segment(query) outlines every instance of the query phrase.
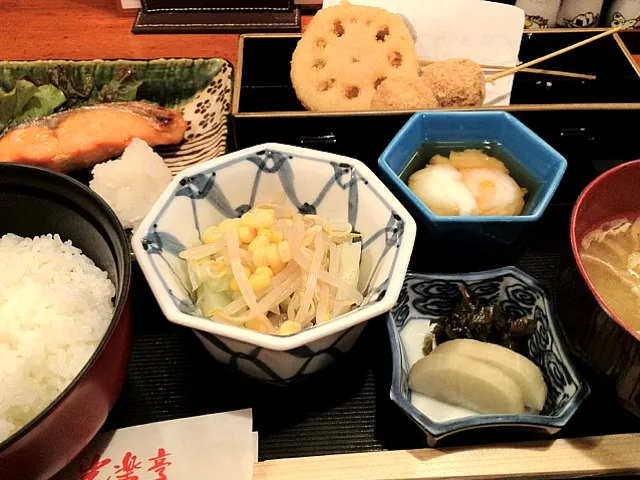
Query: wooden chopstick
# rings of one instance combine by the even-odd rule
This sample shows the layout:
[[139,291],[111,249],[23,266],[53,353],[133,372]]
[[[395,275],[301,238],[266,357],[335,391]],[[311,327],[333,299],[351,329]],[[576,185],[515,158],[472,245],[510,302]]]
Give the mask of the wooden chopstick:
[[[563,71],[540,69],[530,68],[526,68],[519,71],[523,73],[530,73],[543,74],[552,76],[592,80],[596,79],[596,75],[583,74]],[[479,67],[489,70],[507,70],[515,68],[511,66],[489,65],[484,65],[484,64]],[[432,61],[423,60],[419,61],[420,66],[427,66],[435,62]]]
[[[593,75],[576,73],[553,70],[540,69],[532,68],[525,68],[519,71],[521,72],[543,74],[552,76],[572,78],[582,79],[589,80],[595,80],[597,76]],[[495,70],[503,70],[505,71],[515,67],[510,67],[491,65],[481,65],[482,69]]]
[[486,78],[486,82],[493,82],[496,80],[513,74],[524,69],[552,58],[575,49],[602,38],[616,33],[620,31],[625,27],[620,26],[601,33],[590,38],[574,44],[547,55],[493,75]]
[[596,476],[632,475],[640,473],[640,434],[629,434],[541,441],[463,448],[406,450],[271,460],[255,464],[253,480],[458,480],[512,479],[516,478],[541,479],[573,478]]

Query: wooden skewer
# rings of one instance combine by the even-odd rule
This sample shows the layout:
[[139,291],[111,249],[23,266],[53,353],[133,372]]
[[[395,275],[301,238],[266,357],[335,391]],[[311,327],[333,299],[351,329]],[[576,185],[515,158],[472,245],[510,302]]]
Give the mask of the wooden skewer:
[[[576,73],[553,70],[540,69],[532,68],[525,68],[519,71],[521,72],[543,74],[552,76],[572,78],[582,79],[589,80],[595,80],[597,76],[593,75]],[[481,65],[482,69],[495,70],[503,70],[505,71],[515,67],[510,67],[491,65]]]
[[[569,72],[562,71],[541,69],[530,68],[526,68],[520,71],[526,73],[530,73],[543,74],[552,76],[583,79],[588,80],[595,80],[597,76],[592,75]],[[484,64],[479,67],[489,70],[507,70],[515,68],[511,66],[489,65],[484,65]],[[432,61],[423,60],[419,61],[420,66],[427,66],[435,62]]]
[[486,82],[493,82],[496,80],[513,74],[524,69],[552,58],[585,45],[601,38],[611,35],[620,31],[625,27],[619,26],[592,37],[539,58],[493,75],[486,78]]

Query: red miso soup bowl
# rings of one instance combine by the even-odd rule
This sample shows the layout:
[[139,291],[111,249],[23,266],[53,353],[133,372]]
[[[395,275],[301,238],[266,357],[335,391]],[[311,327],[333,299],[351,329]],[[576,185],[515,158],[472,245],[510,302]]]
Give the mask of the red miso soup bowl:
[[0,163],[0,236],[9,233],[25,237],[58,233],[63,240],[70,240],[101,269],[107,272],[116,289],[114,314],[104,335],[87,363],[67,387],[37,416],[0,444],[0,480],[44,480],[52,477],[78,455],[100,429],[120,392],[126,375],[132,344],[131,319],[127,302],[131,271],[130,247],[126,235],[114,213],[101,198],[84,185],[64,175],[38,168]]
[[572,213],[570,227],[570,237],[574,263],[562,272],[559,284],[558,301],[558,312],[571,349],[575,355],[594,370],[602,379],[616,390],[621,404],[640,417],[640,335],[611,311],[587,277],[579,255],[579,250],[583,237],[589,232],[606,222],[624,217],[634,220],[640,213],[640,159],[619,166],[605,172],[588,185],[579,197]]

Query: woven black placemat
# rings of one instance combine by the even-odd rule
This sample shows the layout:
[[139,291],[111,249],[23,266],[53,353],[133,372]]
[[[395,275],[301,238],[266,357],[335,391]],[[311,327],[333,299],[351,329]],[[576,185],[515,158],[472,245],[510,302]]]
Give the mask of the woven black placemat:
[[[426,447],[424,435],[389,399],[390,373],[390,351],[383,317],[372,320],[351,352],[333,366],[297,385],[282,387],[265,385],[229,371],[211,357],[189,329],[171,324],[162,315],[139,269],[135,266],[131,293],[134,321],[134,351],[125,388],[105,426],[105,430],[152,422],[252,407],[254,415],[254,427],[259,433],[259,460],[290,457]],[[536,278],[552,293],[566,249],[569,211],[568,207],[555,207],[549,211],[513,263]],[[560,436],[585,436],[640,431],[640,420],[619,407],[612,392],[599,385],[596,379],[589,377],[593,393]],[[530,435],[503,436],[492,431],[450,437],[442,446],[450,446],[530,440]],[[418,241],[415,246],[421,260],[413,265],[423,270],[437,271],[438,266],[427,252],[419,252],[425,246]]]
[[393,448],[409,448],[424,445],[422,434],[389,401],[389,350],[383,319],[376,319],[365,331],[353,350],[336,365],[297,385],[278,387],[260,383],[228,370],[212,358],[189,329],[173,325],[164,319],[136,266],[132,290],[132,297],[135,328],[133,355],[125,388],[105,426],[104,430],[184,417],[251,407],[254,414],[254,427],[260,434],[260,459],[368,451]]

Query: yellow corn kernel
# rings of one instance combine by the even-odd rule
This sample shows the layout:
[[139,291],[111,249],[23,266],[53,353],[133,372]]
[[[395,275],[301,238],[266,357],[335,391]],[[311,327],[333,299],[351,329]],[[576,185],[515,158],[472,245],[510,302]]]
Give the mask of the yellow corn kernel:
[[257,229],[260,228],[260,224],[257,219],[254,213],[250,212],[247,212],[241,216],[241,225],[246,226]]
[[289,241],[284,240],[283,241],[279,243],[277,247],[277,251],[281,261],[285,263],[289,262],[292,258]]
[[283,239],[284,238],[282,232],[281,232],[277,230],[272,230],[270,237],[271,242],[277,244],[279,244]]
[[258,247],[262,246],[262,247],[266,246],[270,243],[269,238],[263,235],[258,235],[251,241],[248,247],[248,251],[250,255],[254,255],[253,254]]
[[[231,290],[234,291],[238,292],[239,290],[239,286],[235,277],[231,279],[230,286]],[[243,265],[243,270],[246,276],[249,277],[251,276],[251,271],[248,267],[244,266]]]
[[252,257],[253,262],[256,267],[269,267],[269,262],[266,247],[260,246],[255,248]]
[[223,220],[222,220],[218,226],[219,229],[222,230],[226,229],[228,226],[232,224],[232,219],[228,218]]
[[208,228],[204,231],[202,235],[202,239],[203,243],[208,244],[213,244],[222,238],[222,233],[218,227],[214,226]]
[[276,274],[280,272],[284,268],[284,264],[281,260],[277,250],[277,246],[275,244],[271,244],[266,247],[268,262],[269,260],[269,265]]
[[267,228],[261,228],[257,231],[257,235],[262,235],[268,237],[271,242],[276,244],[282,241],[283,240],[283,236],[282,232],[275,230],[274,230]]
[[256,268],[254,274],[257,275],[265,275],[270,277],[274,275],[274,273],[270,267],[266,266],[261,266]]
[[238,227],[238,234],[239,238],[242,243],[249,244],[256,236],[256,230],[254,227],[244,226],[245,225]]
[[257,235],[262,235],[268,237],[271,242],[276,244],[282,241],[283,239],[283,235],[280,231],[274,230],[267,228],[261,228],[257,231]]
[[278,254],[277,246],[275,244],[271,243],[265,247],[266,253],[268,259],[269,265],[275,265],[281,263],[282,263]]
[[258,291],[268,287],[270,284],[270,277],[267,275],[258,275],[254,274],[249,277],[250,284],[253,291]]
[[291,320],[287,320],[281,324],[279,329],[278,334],[282,336],[289,335],[297,333],[302,329],[300,323]]
[[254,212],[255,217],[259,224],[261,228],[271,228],[275,221],[275,210],[271,209],[255,209]]
[[237,233],[240,225],[240,219],[236,218],[231,219],[226,219],[221,222],[218,227],[222,233]]
[[216,274],[222,274],[226,273],[228,267],[226,262],[225,262],[221,260],[214,260],[216,261],[211,261],[207,262],[207,266],[213,270]]
[[245,323],[245,327],[252,330],[264,333],[268,332],[267,331],[267,327],[259,320],[254,318]]

